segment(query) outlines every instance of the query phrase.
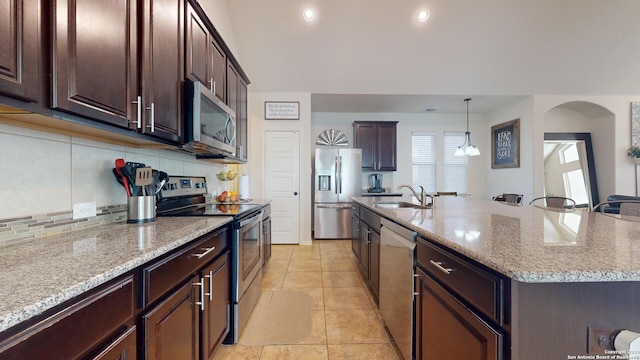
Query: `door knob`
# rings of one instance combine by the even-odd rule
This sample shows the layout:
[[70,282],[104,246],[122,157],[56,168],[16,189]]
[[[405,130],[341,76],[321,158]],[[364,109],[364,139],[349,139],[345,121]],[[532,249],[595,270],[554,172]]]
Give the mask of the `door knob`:
[[294,192],[294,195],[297,196],[298,194],[298,192]]

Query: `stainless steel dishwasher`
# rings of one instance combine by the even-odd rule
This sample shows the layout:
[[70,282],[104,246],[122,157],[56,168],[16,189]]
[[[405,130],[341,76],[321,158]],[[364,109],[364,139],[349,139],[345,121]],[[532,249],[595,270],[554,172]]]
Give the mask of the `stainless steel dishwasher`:
[[381,222],[380,275],[379,302],[379,309],[389,331],[401,352],[405,360],[412,359],[413,310],[414,292],[414,271],[415,253],[417,233],[382,217]]

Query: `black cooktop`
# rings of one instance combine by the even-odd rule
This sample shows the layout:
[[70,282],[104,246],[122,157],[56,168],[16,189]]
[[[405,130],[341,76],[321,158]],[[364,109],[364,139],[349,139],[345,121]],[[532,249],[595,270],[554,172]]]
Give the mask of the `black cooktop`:
[[237,219],[243,215],[248,214],[259,209],[263,205],[251,203],[247,201],[240,201],[236,203],[206,203],[205,195],[207,194],[206,180],[204,177],[182,176],[170,176],[169,180],[163,187],[158,196],[157,209],[157,216],[233,216]]
[[162,216],[235,216],[258,209],[262,205],[256,204],[235,203],[231,204],[205,204],[179,209],[166,211],[157,215]]

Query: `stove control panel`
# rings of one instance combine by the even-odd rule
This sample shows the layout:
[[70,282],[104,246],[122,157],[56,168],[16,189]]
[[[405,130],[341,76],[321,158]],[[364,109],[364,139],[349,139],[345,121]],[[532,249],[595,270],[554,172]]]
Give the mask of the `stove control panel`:
[[161,198],[177,198],[181,197],[203,195],[207,194],[206,177],[174,176],[170,176],[168,182],[165,184],[160,192]]

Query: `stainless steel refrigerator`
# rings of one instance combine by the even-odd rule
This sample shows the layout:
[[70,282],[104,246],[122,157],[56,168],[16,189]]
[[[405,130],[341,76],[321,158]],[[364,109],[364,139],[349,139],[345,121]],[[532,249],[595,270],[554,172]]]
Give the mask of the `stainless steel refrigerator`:
[[361,181],[362,149],[316,149],[315,158],[314,183],[314,239],[344,239],[351,238],[351,219],[352,215],[351,204],[351,197],[361,196]]

